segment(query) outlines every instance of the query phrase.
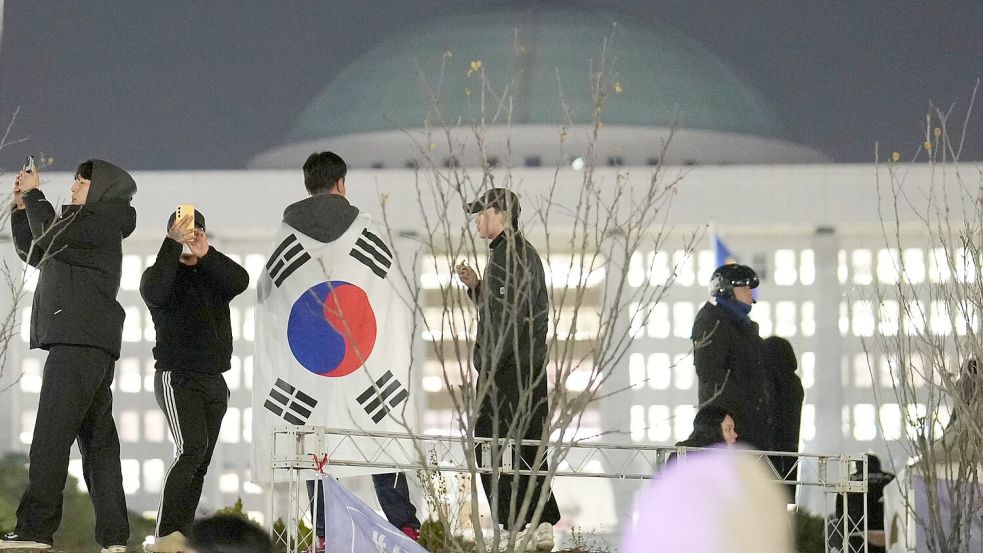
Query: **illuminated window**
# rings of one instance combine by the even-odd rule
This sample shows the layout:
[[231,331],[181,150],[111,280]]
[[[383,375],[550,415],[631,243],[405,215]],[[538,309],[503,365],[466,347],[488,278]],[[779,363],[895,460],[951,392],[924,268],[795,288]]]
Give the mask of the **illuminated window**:
[[241,335],[241,309],[237,306],[230,306],[230,319],[232,336],[233,340],[239,340]]
[[26,357],[21,362],[21,370],[20,387],[22,391],[29,393],[39,393],[41,389],[42,379],[42,372],[40,359],[31,357]]
[[839,301],[839,312],[838,325],[841,336],[845,336],[849,332],[850,326],[849,308],[847,302],[843,301]]
[[816,327],[815,316],[815,306],[813,301],[805,301],[801,303],[801,332],[802,336],[809,337],[814,336]]
[[802,352],[800,359],[800,363],[799,370],[803,387],[806,390],[812,388],[815,382],[815,356],[814,352]]
[[680,405],[675,407],[674,412],[674,435],[676,441],[681,441],[686,439],[693,430],[693,422],[696,412],[694,405]]
[[[632,405],[630,409],[630,432],[632,441],[637,442],[644,441],[645,439],[647,427],[647,423],[645,415],[645,407],[642,405]],[[29,439],[24,443],[29,443]]]
[[246,254],[244,267],[249,275],[249,288],[255,289],[259,278],[261,275],[266,263],[266,257],[261,254]]
[[143,338],[142,317],[142,309],[137,306],[129,306],[125,308],[125,318],[122,339],[126,342],[140,342]]
[[234,494],[240,492],[240,483],[239,476],[236,472],[227,470],[222,473],[219,478],[219,488],[222,493]]
[[810,404],[803,405],[801,416],[800,437],[801,441],[811,441],[815,439],[816,430],[815,419],[815,405]]
[[140,461],[137,459],[122,459],[121,464],[124,494],[131,495],[139,491],[140,487],[141,471]]
[[120,413],[117,426],[120,440],[127,443],[135,443],[140,441],[140,419],[138,411],[129,410],[125,410]]
[[968,251],[961,247],[956,250],[954,260],[956,277],[957,281],[965,283],[973,283],[976,279],[976,263],[974,259],[972,251]]
[[636,251],[630,257],[628,270],[626,275],[626,279],[629,286],[637,288],[643,284],[645,280],[645,271],[643,265],[643,253]]
[[141,366],[140,359],[133,357],[121,358],[119,362],[118,381],[118,387],[121,392],[132,393],[140,393],[143,383],[141,373]]
[[773,334],[773,324],[771,316],[771,304],[767,301],[757,301],[752,308],[750,315],[753,320],[759,324],[759,334],[762,336],[769,336]]
[[813,250],[809,249],[805,249],[800,251],[800,260],[799,279],[802,285],[809,286],[815,282],[815,259]]
[[20,415],[20,428],[19,439],[22,444],[31,444],[32,442],[37,413],[36,410],[23,410]]
[[[571,339],[576,340],[585,340],[596,338],[600,330],[600,314],[595,310],[584,307],[571,306],[560,309],[555,318],[555,332],[558,339],[563,340]],[[554,329],[554,319],[552,315],[549,320],[549,335],[553,335]],[[462,322],[458,323],[458,329],[464,328],[463,314],[459,314],[455,317]]]
[[854,386],[858,388],[869,388],[873,387],[873,382],[871,374],[871,370],[867,363],[866,353],[859,353],[854,356],[853,370],[854,374]]
[[148,459],[143,462],[143,491],[146,493],[158,493],[162,491],[165,468],[163,460],[159,459]]
[[676,276],[675,283],[684,286],[691,286],[695,281],[696,275],[694,269],[694,261],[693,256],[689,252],[682,250],[677,250],[673,253],[672,262]]
[[968,303],[957,305],[957,318],[955,322],[956,331],[958,336],[965,336],[971,331],[978,334],[980,327],[980,318],[978,310],[974,304]]
[[246,443],[250,443],[252,440],[252,407],[247,407],[242,409],[242,429],[243,439]]
[[790,286],[795,284],[797,277],[795,263],[795,251],[791,249],[780,249],[775,251],[774,257],[775,261],[775,269],[773,275],[773,282],[779,286]]
[[929,323],[932,334],[943,336],[951,335],[952,327],[952,319],[950,315],[947,302],[934,300],[930,304],[930,314]]
[[145,313],[144,320],[143,337],[144,341],[152,343],[156,343],[156,331],[153,319],[148,309]]
[[853,303],[852,324],[853,332],[854,336],[865,337],[873,336],[874,332],[875,322],[872,303],[867,300],[858,300]]
[[603,282],[606,274],[605,267],[605,259],[599,255],[592,255],[582,256],[578,254],[551,254],[544,260],[545,278],[547,285],[553,288],[561,288],[594,287]]
[[849,437],[851,433],[851,410],[849,405],[841,405],[841,432],[844,437]]
[[668,354],[662,353],[655,353],[648,356],[648,381],[651,388],[658,390],[666,390],[670,385],[671,375],[670,358]]
[[223,419],[219,435],[219,441],[223,443],[238,443],[240,440],[241,429],[240,420],[240,412],[239,408],[233,407],[229,407]]
[[139,290],[140,281],[142,276],[142,268],[141,257],[137,255],[124,255],[122,258],[120,288],[123,290]]
[[672,272],[669,267],[669,257],[667,252],[661,251],[649,253],[649,281],[650,285],[657,286],[665,285],[672,276]]
[[627,313],[629,326],[629,334],[634,340],[644,336],[643,331],[645,327],[647,316],[646,309],[642,309],[642,304],[638,302],[631,302],[628,307]]
[[[254,495],[258,495],[263,493],[264,489],[260,486],[252,482],[247,481],[243,483],[243,491],[247,494]],[[250,518],[254,517],[250,512]]]
[[906,282],[910,284],[919,284],[925,281],[926,269],[923,250],[915,248],[908,248],[903,250],[902,255],[903,268],[905,276]]
[[878,365],[878,381],[881,387],[892,388],[897,376],[897,363],[893,358],[881,355]]
[[872,254],[870,250],[866,249],[857,249],[852,251],[852,260],[853,280],[854,284],[863,285],[868,285],[873,282],[872,267]]
[[244,358],[243,363],[243,382],[245,389],[250,390],[252,389],[253,375],[253,355],[249,355]]
[[154,380],[156,372],[155,361],[152,357],[145,360],[143,376],[143,390],[152,393],[154,392]]
[[243,340],[251,342],[255,340],[255,307],[249,307],[245,309],[245,315],[243,325]]
[[905,410],[905,423],[906,431],[909,440],[916,440],[921,432],[921,427],[926,416],[927,412],[925,404],[917,403],[919,404],[907,404]]
[[796,303],[791,301],[780,301],[775,303],[775,334],[779,336],[788,337],[795,336],[797,330],[796,311]]
[[648,378],[644,354],[638,353],[632,353],[629,357],[629,378],[631,388],[635,390],[641,390],[644,386],[647,376]]
[[700,286],[708,286],[713,272],[716,268],[716,255],[714,251],[710,250],[700,250],[697,255],[698,265],[697,281]]
[[861,441],[870,441],[875,439],[877,435],[876,410],[874,405],[870,404],[856,404],[853,410],[853,435],[856,440]]
[[935,248],[930,251],[929,259],[929,276],[932,283],[944,283],[949,281],[951,275],[949,262],[944,248]]
[[883,336],[894,336],[898,334],[899,320],[899,303],[895,300],[885,300],[880,303],[879,314],[878,332]]
[[898,249],[885,249],[883,248],[878,250],[877,259],[877,273],[878,281],[885,284],[895,284],[899,281],[900,259]]
[[658,303],[652,307],[647,319],[647,333],[650,338],[665,338],[669,336],[670,330],[670,326],[668,305],[664,303]]
[[649,407],[648,436],[649,440],[655,442],[664,442],[670,440],[672,435],[672,431],[669,406],[664,405],[653,405]]
[[689,302],[677,302],[673,304],[673,335],[680,338],[691,338],[692,330],[695,313],[694,303]]
[[681,390],[688,390],[692,388],[695,378],[695,370],[693,362],[693,358],[691,353],[676,354],[673,358],[673,367],[675,388]]
[[837,273],[838,281],[842,285],[847,283],[849,272],[849,268],[847,262],[847,254],[845,250],[839,250],[837,257]]
[[144,422],[144,440],[149,442],[160,443],[164,442],[167,438],[167,431],[168,431],[166,419],[163,413],[158,410],[148,410],[144,412],[143,420]]
[[880,406],[879,412],[880,414],[880,423],[882,428],[883,438],[888,441],[897,440],[901,439],[903,426],[900,406],[895,403],[887,403]]
[[904,316],[904,330],[907,335],[917,335],[923,333],[925,329],[925,311],[922,302],[917,299],[908,303]]

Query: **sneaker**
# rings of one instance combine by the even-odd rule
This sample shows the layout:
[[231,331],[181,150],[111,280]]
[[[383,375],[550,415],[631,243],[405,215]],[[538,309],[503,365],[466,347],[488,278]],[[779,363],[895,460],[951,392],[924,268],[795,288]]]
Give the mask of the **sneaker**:
[[123,545],[112,545],[101,549],[101,553],[127,553],[127,546]]
[[[180,553],[185,548],[186,542],[185,536],[179,530],[165,536],[156,538],[154,543],[150,544],[144,546],[144,550],[149,553]],[[118,552],[109,552],[105,550],[101,553],[125,553],[125,545],[124,549]]]
[[0,550],[50,550],[52,546],[48,544],[25,539],[14,533],[6,533],[0,540]]
[[532,534],[525,549],[530,552],[547,552],[552,551],[555,543],[552,523],[544,522],[536,526],[535,530],[531,530]]
[[420,537],[419,529],[409,526],[405,526],[401,528],[402,532],[411,539],[416,542],[419,542],[419,535]]

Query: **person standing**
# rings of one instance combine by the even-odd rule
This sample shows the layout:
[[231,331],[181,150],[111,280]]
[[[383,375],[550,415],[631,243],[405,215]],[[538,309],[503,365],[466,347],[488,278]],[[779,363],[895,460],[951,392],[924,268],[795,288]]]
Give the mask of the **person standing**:
[[[795,353],[790,342],[784,338],[773,336],[764,340],[762,344],[763,357],[767,374],[771,380],[773,421],[771,450],[789,453],[798,453],[800,436],[801,414],[804,398],[804,391],[800,378],[796,375],[797,361]],[[798,479],[798,461],[796,457],[774,456],[770,460],[780,476],[789,483],[786,487],[789,493],[789,503],[795,503],[795,483]]]
[[[539,254],[518,230],[520,206],[517,196],[505,188],[492,188],[467,206],[470,213],[475,215],[478,236],[490,241],[488,262],[482,279],[468,266],[461,264],[456,267],[457,276],[467,286],[469,297],[477,304],[478,318],[477,335],[473,353],[474,364],[478,371],[477,387],[482,398],[475,426],[475,437],[543,440],[549,416],[546,366],[548,355],[547,335],[549,302],[543,265]],[[541,518],[529,544],[539,550],[551,550],[554,544],[553,527],[560,519],[559,509],[551,491],[544,489],[546,476],[538,476],[531,482],[529,476],[498,473],[497,497],[492,474],[482,474],[482,484],[499,523],[508,530],[513,524],[523,532],[543,492],[548,494]],[[521,446],[513,466],[530,471],[536,463],[536,446]],[[516,510],[522,504],[528,492],[532,499],[527,513],[522,517],[510,508],[513,489],[517,491]],[[545,471],[549,468],[544,459],[538,470]]]
[[760,280],[751,268],[745,265],[727,264],[717,268],[712,275],[709,288],[712,298],[700,309],[695,318],[691,338],[694,342],[694,362],[698,379],[698,394],[699,408],[714,404],[731,414],[735,423],[735,430],[743,442],[758,450],[768,450],[771,446],[770,381],[767,376],[762,362],[761,343],[757,324],[748,317],[754,302],[751,290],[758,286]]
[[104,553],[123,553],[130,533],[122,481],[119,440],[113,416],[111,385],[116,361],[119,357],[125,312],[116,299],[121,279],[122,241],[135,230],[136,212],[130,204],[137,186],[127,171],[105,161],[94,159],[79,164],[71,191],[71,203],[57,213],[40,188],[38,171],[22,171],[16,177],[11,225],[17,256],[40,271],[31,313],[29,346],[49,351],[43,373],[36,421],[30,450],[29,482],[18,506],[16,528],[0,540],[0,549],[30,548],[50,549],[60,521],[72,442],[77,441],[81,455],[83,475],[95,509],[95,536]]
[[[203,215],[198,210],[177,220],[173,212],[167,223],[167,234],[161,245],[154,264],[146,269],[141,279],[140,292],[150,311],[156,332],[154,389],[157,402],[167,419],[175,445],[175,458],[165,476],[155,530],[156,542],[146,550],[156,552],[178,552],[184,544],[184,534],[193,522],[206,474],[228,404],[229,391],[222,373],[229,371],[233,346],[229,303],[248,287],[249,277],[245,269],[209,244]],[[191,253],[182,253],[185,245]]]

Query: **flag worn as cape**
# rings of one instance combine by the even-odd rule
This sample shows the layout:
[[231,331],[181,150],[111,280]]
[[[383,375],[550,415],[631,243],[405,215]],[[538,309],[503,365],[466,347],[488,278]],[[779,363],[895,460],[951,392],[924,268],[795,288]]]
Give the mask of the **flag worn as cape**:
[[[301,425],[394,432],[406,432],[400,421],[414,424],[417,418],[410,377],[413,318],[406,287],[390,246],[369,215],[361,212],[344,234],[332,242],[320,242],[283,223],[275,239],[274,248],[258,284],[252,413],[253,443],[253,480],[271,482],[270,458],[274,426]],[[391,471],[383,469],[335,467],[331,470],[339,477]],[[364,438],[360,451],[377,451],[371,438]]]

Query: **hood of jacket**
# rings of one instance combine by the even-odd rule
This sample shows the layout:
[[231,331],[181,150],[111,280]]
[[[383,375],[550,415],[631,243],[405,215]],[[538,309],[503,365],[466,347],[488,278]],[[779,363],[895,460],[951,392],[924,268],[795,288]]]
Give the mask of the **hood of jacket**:
[[322,242],[330,242],[336,240],[348,230],[359,213],[358,209],[350,204],[344,196],[329,193],[311,196],[288,206],[284,211],[283,222],[306,235]]
[[137,187],[134,180],[128,172],[113,164],[99,159],[91,159],[93,170],[90,187],[86,200],[87,205],[93,204],[109,200],[124,200],[128,203],[136,193]]

